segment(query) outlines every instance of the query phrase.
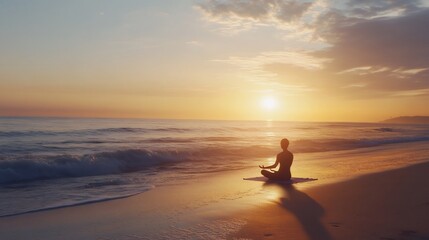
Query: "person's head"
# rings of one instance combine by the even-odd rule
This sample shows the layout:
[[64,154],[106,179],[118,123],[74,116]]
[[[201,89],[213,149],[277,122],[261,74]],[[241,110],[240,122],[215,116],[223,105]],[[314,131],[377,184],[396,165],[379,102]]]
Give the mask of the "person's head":
[[282,149],[284,150],[288,150],[287,149],[289,145],[289,140],[285,138],[283,139],[282,139],[280,144]]

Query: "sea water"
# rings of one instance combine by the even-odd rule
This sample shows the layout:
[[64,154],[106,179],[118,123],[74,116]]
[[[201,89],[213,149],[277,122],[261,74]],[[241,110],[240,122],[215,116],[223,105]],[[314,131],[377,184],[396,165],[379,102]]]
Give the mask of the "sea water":
[[429,141],[429,125],[403,125],[376,123],[328,123],[306,122],[244,121],[155,120],[149,119],[89,119],[67,118],[20,118],[2,117],[0,121],[0,217],[35,211],[126,197],[147,191],[155,187],[171,184],[182,184],[218,172],[235,170],[257,166],[261,159],[274,156],[280,151],[279,143],[282,138],[287,138],[291,141],[290,150],[296,154],[324,152],[373,147],[387,144],[424,141]]

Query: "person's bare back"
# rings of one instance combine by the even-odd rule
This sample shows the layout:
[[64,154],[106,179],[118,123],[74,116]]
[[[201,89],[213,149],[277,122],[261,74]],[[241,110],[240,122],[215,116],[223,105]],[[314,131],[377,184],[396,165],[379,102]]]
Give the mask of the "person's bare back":
[[[262,170],[261,169],[261,174],[269,179],[274,180],[288,180],[292,177],[291,176],[290,168],[293,162],[293,154],[287,149],[289,145],[289,141],[286,139],[282,139],[281,142],[281,146],[283,150],[284,151],[278,154],[277,153],[276,161],[273,165],[267,166],[259,166],[260,168],[265,169],[269,169],[272,171]],[[279,164],[279,169],[280,170],[276,171],[271,170],[272,168],[276,168]]]

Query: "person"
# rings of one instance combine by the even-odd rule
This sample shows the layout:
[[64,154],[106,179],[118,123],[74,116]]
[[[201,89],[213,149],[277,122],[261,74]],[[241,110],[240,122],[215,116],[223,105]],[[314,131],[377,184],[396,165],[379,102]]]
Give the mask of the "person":
[[[294,155],[288,150],[289,142],[286,138],[282,139],[280,145],[283,150],[281,153],[277,154],[276,161],[273,165],[267,166],[260,165],[259,167],[264,170],[261,170],[261,174],[271,180],[289,180],[291,179],[291,175],[290,168],[292,164]],[[270,169],[275,168],[279,165],[280,165],[278,171],[274,171]],[[272,171],[268,171],[264,169],[269,169]]]

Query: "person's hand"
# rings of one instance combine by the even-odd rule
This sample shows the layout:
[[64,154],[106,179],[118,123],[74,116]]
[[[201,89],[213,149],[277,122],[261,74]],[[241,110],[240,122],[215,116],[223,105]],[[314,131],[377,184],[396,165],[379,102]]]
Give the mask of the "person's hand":
[[262,165],[260,165],[258,166],[262,169],[264,169],[266,168]]

